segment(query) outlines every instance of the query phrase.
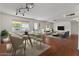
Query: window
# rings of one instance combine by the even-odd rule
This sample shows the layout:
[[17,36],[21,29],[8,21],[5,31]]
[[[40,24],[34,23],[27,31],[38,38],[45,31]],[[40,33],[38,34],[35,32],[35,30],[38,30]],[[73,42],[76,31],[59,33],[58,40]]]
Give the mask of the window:
[[29,24],[25,24],[27,23],[23,24],[22,25],[22,31],[26,31],[24,30],[28,31],[31,30],[29,28]]
[[25,31],[25,30],[29,31],[30,30],[29,23],[23,22],[13,21],[12,24],[12,30],[15,31]]

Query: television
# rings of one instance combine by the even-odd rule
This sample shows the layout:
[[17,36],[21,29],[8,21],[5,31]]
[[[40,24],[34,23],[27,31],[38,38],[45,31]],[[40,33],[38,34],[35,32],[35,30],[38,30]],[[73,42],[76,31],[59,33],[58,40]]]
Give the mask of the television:
[[64,30],[64,26],[58,26],[58,30]]

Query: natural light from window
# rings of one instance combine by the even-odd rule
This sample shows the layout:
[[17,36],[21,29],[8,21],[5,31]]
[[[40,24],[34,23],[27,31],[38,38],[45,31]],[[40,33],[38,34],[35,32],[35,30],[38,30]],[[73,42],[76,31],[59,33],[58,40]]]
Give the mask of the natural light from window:
[[25,31],[29,31],[30,30],[29,23],[16,21],[12,21],[12,31],[20,31],[24,32]]

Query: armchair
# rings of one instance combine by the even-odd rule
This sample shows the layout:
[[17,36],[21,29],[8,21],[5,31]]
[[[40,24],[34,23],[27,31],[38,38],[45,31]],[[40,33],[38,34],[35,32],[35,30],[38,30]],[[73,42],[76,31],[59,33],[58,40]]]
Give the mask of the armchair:
[[62,38],[66,38],[69,37],[69,31],[66,31],[62,36]]

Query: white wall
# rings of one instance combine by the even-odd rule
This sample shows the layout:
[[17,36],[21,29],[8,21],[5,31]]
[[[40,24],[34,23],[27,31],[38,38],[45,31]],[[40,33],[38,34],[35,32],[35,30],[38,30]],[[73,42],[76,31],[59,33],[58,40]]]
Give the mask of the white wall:
[[74,21],[71,21],[71,34],[78,35],[78,22]]
[[79,27],[79,22],[77,21],[71,21],[71,34],[74,35],[78,35],[78,50],[79,48],[79,29],[78,31]]
[[[2,24],[2,21],[1,20],[2,20],[2,15],[0,15],[0,33],[1,33],[1,24]],[[1,36],[0,36],[0,42],[1,42]],[[1,35],[1,34],[0,35]]]
[[11,16],[9,16],[4,14],[0,14],[2,15],[1,26],[1,30],[8,29],[6,30],[11,31],[11,27],[12,25],[11,24],[12,20]]
[[[72,22],[68,21],[63,22],[65,21],[61,21],[57,22],[54,22],[54,30],[60,32],[69,31],[71,35],[71,23]],[[57,30],[58,25],[59,26],[64,26],[65,29],[61,31],[62,30]]]
[[0,33],[1,31],[1,26],[2,20],[1,22],[2,18],[2,15],[0,13]]

